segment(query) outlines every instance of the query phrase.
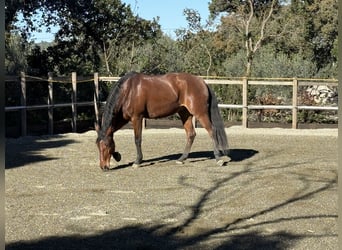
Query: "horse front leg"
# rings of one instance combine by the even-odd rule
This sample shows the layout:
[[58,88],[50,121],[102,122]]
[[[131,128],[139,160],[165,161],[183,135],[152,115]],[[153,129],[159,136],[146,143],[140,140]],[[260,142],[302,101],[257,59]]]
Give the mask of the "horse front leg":
[[133,167],[135,168],[139,167],[142,161],[143,157],[142,150],[141,151],[142,133],[142,117],[140,118],[136,118],[132,121],[134,132],[134,137],[136,149],[137,155],[135,162],[133,163]]

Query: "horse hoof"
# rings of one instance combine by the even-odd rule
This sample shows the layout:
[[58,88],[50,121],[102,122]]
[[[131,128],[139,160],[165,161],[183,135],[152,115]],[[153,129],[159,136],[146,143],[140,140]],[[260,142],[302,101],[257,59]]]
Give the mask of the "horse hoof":
[[102,171],[105,172],[109,171],[111,169],[107,166],[103,166],[105,167],[101,167]]
[[224,161],[221,159],[216,162],[218,166],[222,167],[224,165]]
[[132,166],[133,169],[136,169],[140,167],[140,164],[134,163]]
[[182,165],[183,163],[184,165],[184,162],[179,160],[176,160],[176,164]]

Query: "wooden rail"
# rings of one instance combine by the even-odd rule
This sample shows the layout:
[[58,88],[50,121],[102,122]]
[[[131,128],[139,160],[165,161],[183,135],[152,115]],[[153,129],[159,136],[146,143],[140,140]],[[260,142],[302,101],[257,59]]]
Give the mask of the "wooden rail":
[[[303,79],[293,78],[265,79],[253,79],[241,78],[241,80],[224,80],[214,79],[216,80],[208,79],[205,81],[209,84],[233,84],[242,85],[242,105],[235,105],[219,104],[219,108],[238,108],[242,109],[242,123],[243,127],[248,128],[248,110],[273,109],[285,109],[292,110],[292,128],[294,129],[298,128],[298,117],[297,119],[298,110],[338,110],[338,106],[314,106],[298,105],[298,87],[302,86],[321,85],[338,86],[338,81],[334,79]],[[288,86],[292,86],[292,105],[248,105],[248,85],[259,85]]]
[[[99,105],[99,83],[105,81],[118,81],[119,77],[108,77],[100,76],[95,72],[93,78],[78,77],[74,71],[70,77],[54,77],[50,73],[47,78],[43,78],[28,76],[22,72],[19,78],[11,76],[6,76],[6,82],[20,82],[21,90],[20,106],[13,106],[5,107],[6,112],[21,111],[21,135],[24,136],[27,134],[27,110],[47,109],[48,113],[48,133],[53,135],[54,108],[63,107],[71,107],[72,111],[71,117],[72,131],[77,132],[77,107],[82,106],[93,106],[96,118],[97,120],[99,116],[98,103]],[[219,104],[219,108],[242,109],[242,126],[248,129],[248,110],[275,109],[286,109],[292,111],[292,128],[296,129],[298,126],[298,121],[297,116],[298,110],[338,110],[338,106],[310,106],[298,105],[298,86],[322,85],[337,86],[339,81],[332,79],[299,79],[295,78],[281,79],[255,79],[251,78],[217,79],[203,77],[208,84],[223,85],[242,85],[242,104]],[[292,88],[292,105],[254,105],[248,104],[248,85],[261,85],[288,86]],[[48,93],[47,104],[37,105],[27,105],[26,84],[29,81],[46,81],[48,85]],[[58,104],[54,103],[53,84],[58,83],[66,83],[72,85],[71,102]],[[94,94],[93,101],[83,102],[77,102],[77,85],[83,82],[94,82]]]
[[[17,111],[21,111],[21,135],[23,136],[27,135],[27,110],[35,110],[48,109],[48,133],[53,135],[54,127],[54,108],[67,107],[71,107],[72,112],[71,117],[71,123],[72,131],[75,132],[77,131],[77,107],[82,106],[94,106],[95,97],[96,93],[98,97],[98,85],[94,84],[97,86],[97,89],[94,94],[94,101],[90,101],[86,102],[77,102],[77,85],[83,82],[94,82],[95,84],[94,78],[87,79],[83,77],[77,77],[75,72],[72,73],[70,78],[66,77],[53,77],[52,74],[48,74],[48,79],[37,77],[28,76],[23,72],[21,72],[20,77],[6,76],[5,81],[8,82],[14,82],[19,81],[21,89],[20,94],[20,106],[11,106],[5,107],[5,112]],[[48,85],[48,93],[47,104],[33,105],[27,105],[27,96],[26,94],[27,82],[43,82],[45,81]],[[58,104],[54,103],[53,85],[54,83],[67,84],[72,84],[72,93],[70,98],[71,102],[67,103],[62,103]]]

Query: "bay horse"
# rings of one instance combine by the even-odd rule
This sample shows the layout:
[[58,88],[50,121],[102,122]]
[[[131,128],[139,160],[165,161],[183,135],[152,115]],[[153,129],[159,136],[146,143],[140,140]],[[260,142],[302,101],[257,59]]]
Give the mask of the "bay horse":
[[213,142],[215,159],[218,165],[222,166],[224,162],[221,157],[228,156],[228,143],[222,119],[219,112],[217,100],[214,93],[202,78],[188,73],[170,73],[162,75],[147,75],[142,73],[130,72],[123,76],[118,81],[112,88],[108,96],[103,112],[101,122],[96,122],[95,127],[98,136],[96,142],[99,151],[100,159],[100,166],[102,170],[109,170],[111,155],[116,161],[120,161],[121,157],[120,153],[115,151],[115,144],[113,134],[129,122],[131,122],[134,130],[134,134],[137,157],[132,167],[138,167],[142,162],[143,156],[141,148],[142,136],[142,124],[143,118],[151,118],[153,119],[165,117],[173,114],[178,113],[185,129],[187,140],[184,152],[176,163],[182,163],[187,159],[196,134],[192,121],[193,115],[207,131]]

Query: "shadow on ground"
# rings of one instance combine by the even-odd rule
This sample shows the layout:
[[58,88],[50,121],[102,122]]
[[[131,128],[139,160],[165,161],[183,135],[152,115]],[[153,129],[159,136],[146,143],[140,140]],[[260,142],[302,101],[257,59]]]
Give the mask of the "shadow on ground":
[[[251,149],[230,149],[230,154],[231,162],[238,162],[243,161],[252,157],[258,153],[258,151]],[[141,167],[145,167],[165,162],[171,161],[175,161],[180,158],[182,154],[172,154],[170,155],[166,155],[159,157],[143,160]],[[214,158],[213,151],[198,151],[194,152],[190,152],[188,159],[185,161],[192,163],[209,160],[213,160]],[[128,162],[130,163],[119,165],[109,170],[113,171],[121,169],[132,166],[133,162]]]
[[25,166],[24,165],[43,161],[47,161],[56,159],[55,157],[51,157],[44,155],[43,150],[51,148],[60,148],[76,142],[76,141],[68,139],[63,139],[63,136],[54,136],[59,138],[57,141],[51,140],[51,137],[44,139],[44,137],[28,137],[16,139],[10,139],[6,140],[5,157],[5,169],[8,169]]
[[[232,220],[223,221],[215,228],[202,228],[198,231],[192,232],[186,231],[207,212],[207,203],[210,203],[212,194],[224,187],[233,180],[253,171],[247,163],[246,168],[210,181],[210,188],[202,188],[182,176],[179,176],[178,183],[180,187],[197,189],[200,194],[198,198],[189,208],[189,216],[180,224],[171,226],[158,223],[151,225],[131,225],[100,232],[90,235],[78,235],[55,236],[29,241],[20,241],[6,244],[6,250],[33,249],[49,249],[53,250],[62,249],[134,249],[140,250],[169,249],[212,249],[216,250],[231,249],[265,249],[294,249],[298,241],[309,238],[316,238],[337,237],[337,234],[323,231],[318,232],[297,234],[282,230],[266,233],[259,228],[265,225],[277,225],[282,222],[290,221],[299,223],[304,220],[329,219],[337,219],[337,214],[317,214],[314,210],[305,215],[271,216],[264,216],[268,214],[274,214],[279,210],[288,206],[303,202],[317,196],[321,193],[331,189],[335,189],[337,184],[337,172],[334,178],[322,178],[318,180],[307,178],[299,173],[295,179],[302,180],[303,184],[300,190],[291,197],[287,197],[262,208],[257,209],[251,208],[247,214],[237,216]],[[231,161],[239,162],[249,159],[259,152],[252,149],[231,149]],[[74,142],[61,140],[57,142],[38,142],[35,148],[26,155],[22,155],[25,162],[29,161],[29,156],[46,147],[58,147]],[[203,161],[214,158],[212,151],[199,151],[190,153],[189,161]],[[145,164],[153,164],[178,159],[181,154],[173,154],[145,160]],[[281,168],[293,167],[294,163],[285,163]],[[258,171],[269,171],[271,167],[265,166]],[[124,164],[112,170],[125,167]],[[37,160],[49,160],[45,158]],[[216,202],[211,208],[215,208]],[[262,220],[259,218],[267,218]]]
[[[335,187],[337,182],[337,177],[331,180],[327,180],[319,187],[313,190],[307,190],[303,187],[303,192],[299,192],[295,196],[276,203],[247,215],[238,217],[224,225],[213,228],[204,228],[199,231],[187,231],[205,212],[205,204],[209,201],[212,194],[232,180],[242,175],[246,174],[249,170],[245,169],[226,177],[215,180],[209,189],[202,189],[202,194],[192,207],[188,218],[180,224],[172,227],[161,224],[156,224],[152,226],[134,225],[130,225],[120,228],[102,232],[91,235],[80,235],[56,236],[30,241],[20,241],[6,245],[6,250],[33,249],[48,249],[52,250],[63,249],[124,249],[150,250],[159,249],[232,249],[236,250],[243,249],[262,249],[266,250],[287,249],[293,249],[297,242],[305,238],[336,237],[338,235],[321,232],[317,232],[317,234],[297,234],[286,232],[281,230],[266,234],[258,229],[259,226],[279,223],[283,221],[296,221],[320,219],[337,219],[337,215],[333,214],[329,215],[320,215],[310,214],[303,216],[289,216],[285,218],[275,218],[262,221],[257,221],[259,216],[274,212],[291,204],[312,198],[320,193]],[[179,184],[184,187],[191,185],[186,178],[179,177]],[[214,238],[216,242],[211,242]]]
[[[241,217],[221,227],[204,229],[194,234],[186,234],[186,228],[199,218],[203,212],[205,203],[208,201],[210,194],[214,192],[231,180],[246,172],[246,170],[216,181],[210,189],[205,190],[199,200],[193,205],[191,214],[185,222],[178,226],[169,228],[165,225],[155,225],[150,227],[140,225],[128,226],[87,236],[82,235],[56,236],[30,241],[20,241],[6,245],[6,250],[33,249],[48,249],[52,250],[63,249],[115,249],[119,250],[132,249],[140,250],[171,249],[175,250],[180,249],[212,249],[216,250],[231,249],[238,250],[243,249],[247,250],[252,249],[274,250],[281,249],[293,249],[298,241],[306,238],[337,237],[337,235],[321,233],[313,234],[296,234],[283,231],[278,231],[266,234],[257,229],[258,226],[266,224],[276,224],[284,220],[302,220],[332,218],[337,219],[337,215],[326,215],[318,216],[313,214],[304,216],[297,216],[286,218],[278,218],[254,223],[247,225],[243,223],[257,217],[277,210],[290,204],[305,200],[329,189],[333,188],[336,184],[337,178],[329,181],[320,187],[316,189],[277,203],[267,208],[257,211],[244,217]],[[187,184],[185,180],[180,179],[180,184],[184,186]],[[215,243],[210,242],[210,239],[216,239]]]
[[[127,249],[132,250],[136,249],[143,250],[182,249],[196,245],[198,239],[188,238],[179,238],[172,236],[156,234],[158,227],[154,228],[147,228],[136,226],[131,227],[126,227],[116,230],[106,232],[96,235],[86,237],[76,236],[52,237],[30,242],[20,242],[6,245],[6,250],[33,249],[48,249],[52,250],[63,249],[101,249],[105,250],[114,249],[123,250]],[[209,245],[205,246],[202,245],[200,249],[237,249],[262,249],[267,250],[284,249],[288,249],[298,237],[289,233],[281,232],[266,236],[257,231],[233,236],[227,239],[222,239],[223,243],[215,247]]]

